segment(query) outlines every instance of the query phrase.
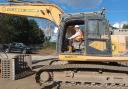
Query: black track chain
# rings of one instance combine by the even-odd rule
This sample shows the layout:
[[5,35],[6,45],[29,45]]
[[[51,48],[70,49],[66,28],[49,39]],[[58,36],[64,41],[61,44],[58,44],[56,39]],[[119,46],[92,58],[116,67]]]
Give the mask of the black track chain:
[[103,65],[89,64],[65,64],[63,65],[47,65],[42,67],[40,71],[49,71],[47,70],[51,71],[60,70],[75,69],[93,69],[104,70],[113,71],[122,72],[120,73],[124,72],[122,73],[128,73],[128,67],[116,66]]
[[[41,70],[38,71],[36,75],[36,79],[37,83],[39,83],[40,77],[41,72],[46,71],[51,72],[58,71],[71,70],[69,69],[73,70],[74,68],[74,70],[79,69],[83,69],[81,70],[86,69],[90,69],[99,70],[103,70],[104,72],[108,72],[106,71],[111,72],[109,71],[113,72],[126,73],[128,73],[128,67],[118,66],[105,65],[91,64],[65,64],[61,65],[49,65],[43,66]],[[124,87],[126,86],[122,87],[120,85],[120,88],[119,89],[128,89],[128,87]],[[101,88],[104,89],[112,89],[110,88]],[[86,88],[89,89],[93,89],[91,88]],[[119,87],[115,88],[116,89],[118,89],[118,88]],[[98,88],[100,89],[100,87]]]

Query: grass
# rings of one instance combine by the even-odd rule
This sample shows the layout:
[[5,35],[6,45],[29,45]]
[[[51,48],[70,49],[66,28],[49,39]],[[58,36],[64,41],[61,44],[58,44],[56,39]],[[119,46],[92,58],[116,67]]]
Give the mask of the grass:
[[56,53],[56,43],[54,42],[50,42],[45,46],[43,47],[39,50],[38,50],[37,54],[44,55],[51,55]]
[[54,42],[49,42],[46,44],[47,45],[42,48],[43,49],[47,49],[56,50],[56,43]]

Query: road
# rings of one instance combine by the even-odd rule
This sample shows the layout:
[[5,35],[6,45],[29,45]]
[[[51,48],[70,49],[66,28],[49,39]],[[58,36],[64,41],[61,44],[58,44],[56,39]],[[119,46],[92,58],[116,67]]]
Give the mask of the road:
[[[40,89],[40,87],[37,83],[36,85],[35,78],[35,74],[34,74],[32,75],[31,75],[25,78],[17,80],[4,80],[0,78],[0,89]],[[50,60],[53,60],[51,59],[56,58],[56,56],[49,56],[51,55],[47,56],[35,55],[31,55],[32,57],[32,63],[33,71],[37,71],[44,65],[48,65]],[[17,55],[18,54],[11,53],[9,54],[7,54],[8,58],[10,58],[10,59]],[[1,53],[1,55],[0,56],[6,58],[6,56],[7,55]]]

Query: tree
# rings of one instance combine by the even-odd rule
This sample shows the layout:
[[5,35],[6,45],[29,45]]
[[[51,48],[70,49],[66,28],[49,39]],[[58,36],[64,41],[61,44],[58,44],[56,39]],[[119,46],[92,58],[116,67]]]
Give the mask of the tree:
[[[28,35],[29,33],[29,41],[32,41],[29,43],[43,43],[44,41],[45,36],[43,31],[42,31],[34,20],[29,20],[30,28]],[[38,38],[38,39],[37,40],[37,38]]]
[[128,24],[124,24],[123,27],[123,29],[128,29]]
[[45,38],[44,32],[40,29],[38,25],[35,21],[36,20],[29,20],[27,17],[17,16],[10,15],[0,14],[0,43],[4,43],[17,42],[22,42],[26,44],[40,44],[44,42],[44,36]]

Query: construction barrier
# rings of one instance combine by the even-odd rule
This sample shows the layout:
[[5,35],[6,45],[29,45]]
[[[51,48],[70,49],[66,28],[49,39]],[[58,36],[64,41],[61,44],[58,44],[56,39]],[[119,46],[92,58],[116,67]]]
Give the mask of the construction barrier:
[[15,56],[15,57],[10,59],[8,58],[2,58],[1,61],[1,75],[2,79],[11,80],[16,80],[27,76],[33,73],[32,70],[32,60],[31,55],[19,55]]

